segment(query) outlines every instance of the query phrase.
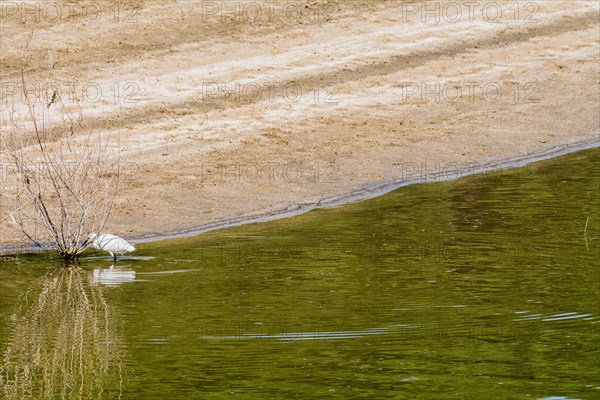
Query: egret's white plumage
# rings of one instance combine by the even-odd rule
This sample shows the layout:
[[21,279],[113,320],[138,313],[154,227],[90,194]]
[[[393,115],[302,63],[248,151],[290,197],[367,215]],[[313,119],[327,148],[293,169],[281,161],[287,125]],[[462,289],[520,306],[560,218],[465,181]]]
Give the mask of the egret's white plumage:
[[135,247],[124,239],[115,235],[109,234],[100,234],[92,233],[87,237],[91,242],[90,246],[96,249],[106,251],[110,253],[112,257],[116,260],[116,254],[122,255],[125,253],[136,251]]

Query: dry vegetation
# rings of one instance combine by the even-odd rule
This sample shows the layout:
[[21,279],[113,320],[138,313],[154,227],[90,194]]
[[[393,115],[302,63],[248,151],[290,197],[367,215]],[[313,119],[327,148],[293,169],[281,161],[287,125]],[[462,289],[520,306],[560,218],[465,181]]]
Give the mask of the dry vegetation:
[[120,174],[118,160],[109,147],[111,137],[83,129],[81,106],[76,114],[66,107],[61,94],[56,90],[45,103],[39,103],[32,95],[25,73],[29,41],[23,47],[21,67],[21,88],[25,106],[24,115],[18,113],[24,109],[17,102],[3,103],[1,115],[11,123],[9,129],[3,133],[0,150],[7,155],[15,171],[4,184],[14,189],[13,196],[2,206],[9,209],[10,219],[26,238],[38,246],[50,246],[56,248],[65,259],[77,259],[90,244],[88,237],[89,233],[102,231],[111,213],[117,193]]

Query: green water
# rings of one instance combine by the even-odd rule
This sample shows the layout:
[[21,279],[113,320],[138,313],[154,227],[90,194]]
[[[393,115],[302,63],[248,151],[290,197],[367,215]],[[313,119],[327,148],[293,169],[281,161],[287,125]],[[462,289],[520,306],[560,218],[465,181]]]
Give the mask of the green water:
[[462,178],[456,181],[409,186],[371,200],[271,222],[221,230],[193,238],[138,245],[137,258],[122,260],[110,271],[111,260],[91,252],[78,269],[64,269],[48,254],[4,257],[0,265],[1,386],[3,398],[130,399],[600,399],[599,364],[600,357],[599,326],[600,149],[593,149],[513,170]]

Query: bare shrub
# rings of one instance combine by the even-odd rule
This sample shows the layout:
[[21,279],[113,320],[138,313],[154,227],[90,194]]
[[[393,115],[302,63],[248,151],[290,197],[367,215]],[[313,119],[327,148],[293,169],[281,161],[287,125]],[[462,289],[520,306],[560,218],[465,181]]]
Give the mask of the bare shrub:
[[9,122],[7,128],[2,134],[2,153],[8,156],[15,175],[9,185],[14,193],[11,216],[12,221],[28,239],[37,245],[53,245],[65,259],[77,259],[89,245],[88,233],[102,231],[114,206],[120,178],[118,151],[112,148],[110,135],[95,133],[83,126],[83,113],[80,105],[67,107],[59,93],[55,92],[48,103],[35,101],[28,90],[24,69],[25,59],[22,60],[20,76],[23,104],[13,101],[2,104],[2,119]]

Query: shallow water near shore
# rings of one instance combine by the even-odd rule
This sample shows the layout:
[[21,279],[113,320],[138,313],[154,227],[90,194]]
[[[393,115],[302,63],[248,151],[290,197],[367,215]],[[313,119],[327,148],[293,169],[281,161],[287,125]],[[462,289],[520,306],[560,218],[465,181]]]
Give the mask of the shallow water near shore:
[[599,307],[600,150],[596,148],[514,169],[469,176],[453,181],[408,186],[369,200],[266,223],[230,228],[195,237],[139,245],[135,255],[121,259],[113,268],[111,258],[92,252],[75,268],[60,268],[60,262],[45,254],[4,257],[0,263],[0,335],[2,397],[18,399],[148,399],[293,398],[521,399],[590,399],[599,397]]

